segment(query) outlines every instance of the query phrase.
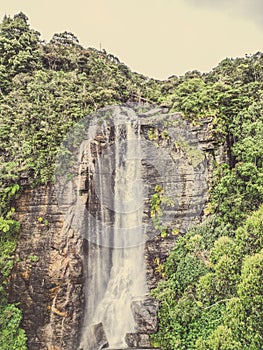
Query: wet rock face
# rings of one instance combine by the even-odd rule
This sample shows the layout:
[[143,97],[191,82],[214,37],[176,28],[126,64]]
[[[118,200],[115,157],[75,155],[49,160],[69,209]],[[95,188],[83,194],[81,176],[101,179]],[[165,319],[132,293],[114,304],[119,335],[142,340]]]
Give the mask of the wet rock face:
[[10,287],[10,301],[19,302],[24,316],[22,326],[26,331],[28,339],[28,346],[30,350],[54,349],[58,350],[67,349],[76,349],[78,340],[78,326],[82,315],[83,303],[82,241],[77,233],[68,228],[58,208],[55,192],[53,186],[42,186],[35,189],[26,189],[17,203],[17,217],[21,224],[21,229]]
[[93,326],[93,333],[95,340],[96,346],[97,344],[97,349],[102,350],[100,349],[106,348],[109,346],[103,326],[103,324],[101,323],[98,324]]
[[[63,215],[57,204],[57,198],[54,187],[50,185],[33,189],[27,188],[17,203],[17,218],[21,224],[21,231],[16,253],[16,258],[10,285],[10,301],[19,302],[24,315],[23,326],[27,333],[29,350],[74,350],[79,348],[80,332],[83,319],[84,301],[84,276],[83,257],[86,253],[85,240],[64,221]],[[146,155],[142,162],[142,178],[147,190],[145,199],[143,220],[147,227],[146,232],[148,239],[145,245],[145,256],[147,268],[147,282],[149,290],[154,288],[162,277],[162,266],[176,242],[178,234],[183,234],[194,224],[200,222],[205,204],[208,198],[208,192],[211,181],[214,159],[221,160],[221,154],[209,131],[209,121],[204,121],[197,126],[189,126],[177,113],[168,118],[172,123],[165,123],[168,115],[141,115],[141,137],[147,141],[141,146]],[[149,348],[148,334],[156,332],[158,327],[157,313],[159,304],[151,298],[143,301],[133,301],[132,310],[137,325],[136,334],[127,333],[126,342],[130,348]],[[162,203],[163,221],[159,223],[167,228],[166,237],[162,237],[159,229],[152,224],[152,197],[155,193],[156,184],[161,187],[166,198],[173,201],[173,204]],[[104,139],[96,136],[96,141],[101,152],[108,147]],[[84,178],[83,198],[87,191],[88,181]],[[167,133],[175,133],[174,138],[167,137]],[[94,199],[94,213],[98,202]],[[114,144],[114,133],[110,142]],[[103,333],[100,326],[97,333]],[[170,231],[173,226],[175,232]]]
[[[109,344],[105,333],[104,328],[102,323],[98,323],[98,324],[91,326],[86,335],[89,339],[89,350],[100,350],[109,347]],[[84,350],[82,347],[78,350]]]

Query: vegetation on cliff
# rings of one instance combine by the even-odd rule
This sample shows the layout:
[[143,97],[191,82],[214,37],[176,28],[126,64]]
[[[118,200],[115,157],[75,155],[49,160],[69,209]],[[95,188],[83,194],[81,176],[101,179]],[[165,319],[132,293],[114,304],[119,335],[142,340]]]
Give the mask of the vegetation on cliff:
[[218,217],[211,218],[201,225],[193,229],[184,236],[178,239],[177,244],[165,265],[166,279],[159,283],[158,287],[153,293],[161,302],[159,332],[153,337],[156,344],[160,344],[163,349],[223,349],[227,350],[252,349],[262,349],[262,311],[263,239],[263,205],[259,210],[255,212],[239,227],[235,231],[233,236],[229,237],[229,228],[227,224],[222,223]]
[[[153,338],[154,343],[164,350],[179,349],[239,350],[237,349],[258,350],[263,348],[262,324],[263,310],[262,282],[263,264],[263,130],[262,98],[263,94],[263,55],[259,53],[242,59],[225,59],[211,73],[201,76],[195,71],[192,76],[177,86],[172,94],[164,97],[173,103],[171,107],[183,112],[186,118],[197,119],[203,116],[211,116],[214,129],[215,137],[220,137],[225,144],[226,154],[225,163],[216,165],[209,205],[206,209],[209,218],[179,239],[163,269],[165,278],[152,293],[161,301],[159,331]],[[177,77],[170,80],[178,82]]]
[[99,108],[109,104],[131,101],[148,101],[166,106],[172,111],[182,112],[188,121],[197,123],[200,118],[211,117],[214,136],[226,146],[226,162],[216,166],[210,204],[206,213],[209,219],[180,238],[166,265],[166,277],[153,293],[161,302],[159,331],[153,338],[154,343],[161,345],[162,349],[259,349],[263,348],[262,329],[263,306],[262,293],[262,251],[263,183],[262,165],[263,161],[263,54],[259,53],[241,58],[224,60],[210,73],[189,72],[181,77],[174,76],[162,82],[134,73],[111,54],[93,49],[84,49],[73,34],[67,32],[55,34],[49,43],[41,42],[39,33],[30,28],[27,18],[22,12],[12,18],[4,17],[0,29],[0,160],[1,164],[0,181],[0,330],[0,349],[26,349],[26,335],[19,327],[22,316],[18,308],[7,301],[8,280],[12,266],[19,224],[15,219],[14,202],[22,189],[24,178],[31,186],[52,181],[57,150],[65,134],[76,121]]

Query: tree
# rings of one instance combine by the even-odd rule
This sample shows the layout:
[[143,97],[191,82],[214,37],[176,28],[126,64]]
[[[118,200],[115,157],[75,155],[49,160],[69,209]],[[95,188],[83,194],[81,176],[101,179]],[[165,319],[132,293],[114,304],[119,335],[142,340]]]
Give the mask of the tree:
[[78,46],[80,47],[78,38],[72,33],[66,31],[62,33],[55,33],[52,38],[50,42],[52,44],[58,45],[73,46]]
[[233,335],[233,338],[241,343],[241,348],[245,350],[257,350],[263,348],[263,327],[262,323],[263,311],[263,288],[262,284],[263,272],[263,251],[251,256],[247,256],[244,261],[241,274],[241,280],[238,286],[238,297],[234,298],[228,302],[225,315],[225,324],[230,328]]
[[30,29],[27,18],[22,12],[17,15],[15,15],[13,19],[5,16],[0,27],[0,66],[4,66],[6,76],[10,78],[21,72],[27,73],[39,68],[41,64],[41,56],[39,34],[37,31]]

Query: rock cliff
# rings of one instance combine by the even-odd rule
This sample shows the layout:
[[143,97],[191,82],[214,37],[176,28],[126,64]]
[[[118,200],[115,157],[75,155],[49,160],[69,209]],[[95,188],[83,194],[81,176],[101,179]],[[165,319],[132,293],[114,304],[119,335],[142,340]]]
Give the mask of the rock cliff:
[[[85,296],[85,268],[83,264],[86,255],[89,254],[87,242],[80,233],[73,229],[65,219],[58,201],[55,187],[51,184],[46,186],[40,186],[34,189],[26,187],[16,205],[17,217],[21,224],[21,229],[10,286],[10,301],[19,303],[24,315],[23,326],[27,333],[29,350],[67,350],[78,349],[82,322]],[[145,158],[142,159],[143,171],[142,177],[148,191],[145,200],[143,221],[147,224],[147,241],[145,245],[145,257],[147,265],[147,283],[150,291],[162,277],[162,265],[174,245],[179,234],[183,234],[194,224],[200,222],[208,198],[212,175],[214,160],[220,161],[223,155],[222,150],[212,138],[210,120],[203,120],[197,125],[190,125],[178,114],[170,114],[162,109],[139,113]],[[160,226],[165,227],[165,234],[161,234],[158,224],[153,224],[153,196],[156,192],[156,185],[160,192],[162,217],[158,218]],[[106,147],[104,138],[94,135],[101,149]],[[87,180],[83,187],[92,185]],[[114,144],[114,133],[110,141]],[[137,343],[136,337],[131,342]]]

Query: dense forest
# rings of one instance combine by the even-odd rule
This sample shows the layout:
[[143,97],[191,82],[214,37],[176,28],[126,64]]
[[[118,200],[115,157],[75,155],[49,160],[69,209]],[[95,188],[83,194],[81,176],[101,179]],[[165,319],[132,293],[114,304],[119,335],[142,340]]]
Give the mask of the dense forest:
[[241,58],[226,58],[209,73],[203,74],[197,71],[191,71],[182,76],[173,76],[164,81],[158,81],[133,72],[113,55],[90,48],[86,49],[81,46],[74,34],[67,32],[55,34],[49,43],[41,41],[39,33],[31,28],[25,15],[21,12],[12,18],[4,17],[0,28],[0,159],[1,163],[0,184],[0,350],[26,349],[26,334],[20,327],[22,316],[19,306],[8,303],[8,284],[20,225],[15,219],[14,202],[24,188],[20,178],[27,178],[32,187],[53,181],[54,161],[60,144],[69,128],[80,119],[103,106],[131,101],[141,101],[166,106],[171,111],[181,112],[189,122],[196,123],[203,118],[211,117],[214,137],[226,147],[226,163],[214,165],[213,183],[203,222],[183,236],[179,237],[175,247],[162,269],[163,279],[152,293],[161,303],[159,314],[160,321],[158,333],[152,336],[152,342],[164,350],[181,349],[259,350],[263,348],[263,169],[263,56],[261,52]]

